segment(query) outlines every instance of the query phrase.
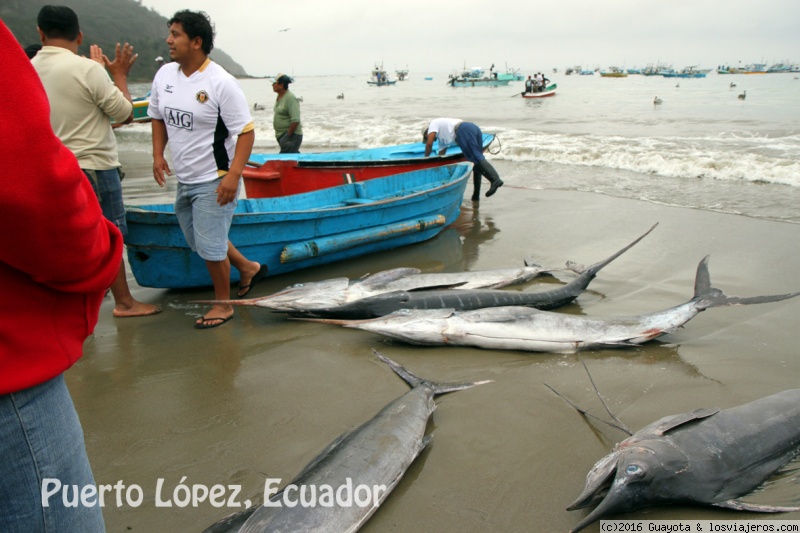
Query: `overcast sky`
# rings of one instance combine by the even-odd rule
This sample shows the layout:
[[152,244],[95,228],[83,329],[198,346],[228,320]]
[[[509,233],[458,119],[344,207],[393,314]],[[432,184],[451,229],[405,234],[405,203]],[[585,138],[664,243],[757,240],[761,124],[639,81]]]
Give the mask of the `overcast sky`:
[[411,73],[449,73],[466,65],[488,68],[493,62],[499,70],[509,67],[540,70],[580,65],[586,68],[617,66],[640,67],[661,62],[679,69],[691,64],[710,69],[722,64],[789,61],[800,63],[800,1],[794,0],[421,0],[225,0],[142,0],[142,4],[168,18],[178,9],[206,10],[218,31],[215,44],[245,68],[248,74],[259,76],[285,72],[295,75],[366,74],[381,61],[388,72],[407,67]]

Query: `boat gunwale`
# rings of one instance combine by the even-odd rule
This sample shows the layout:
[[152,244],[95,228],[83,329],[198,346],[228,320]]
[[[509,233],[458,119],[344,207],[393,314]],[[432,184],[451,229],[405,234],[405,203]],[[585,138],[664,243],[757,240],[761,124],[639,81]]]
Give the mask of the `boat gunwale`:
[[[465,169],[460,177],[452,177],[433,188],[429,187],[397,196],[390,196],[379,197],[368,202],[342,205],[334,204],[327,206],[298,210],[239,212],[234,212],[232,225],[265,223],[254,218],[258,217],[290,216],[300,220],[307,218],[321,218],[320,215],[333,216],[351,210],[356,209],[367,212],[383,207],[390,203],[400,203],[406,201],[410,202],[423,195],[437,194],[451,188],[459,186],[462,181],[469,179],[472,169],[472,164],[468,162],[469,168]],[[151,210],[147,208],[153,206],[168,206],[173,204],[163,203],[162,204],[126,205],[126,217],[130,217],[129,222],[156,225],[173,224],[176,216],[174,211]],[[271,200],[289,198],[297,195],[290,195],[281,197],[267,198],[243,198],[239,200],[239,205],[248,205],[243,202],[267,202]],[[466,163],[456,163],[453,165],[461,165]],[[163,220],[166,216],[170,220]]]
[[[296,154],[251,154],[248,163],[248,170],[256,169],[273,162],[296,162],[298,167],[308,167],[320,168],[326,165],[336,168],[344,166],[379,166],[383,164],[388,164],[412,162],[422,162],[430,160],[443,160],[454,158],[463,157],[463,153],[456,147],[459,151],[442,156],[434,155],[432,157],[416,156],[409,158],[360,159],[355,156],[360,153],[379,154],[385,151],[389,155],[402,151],[409,152],[416,152],[415,148],[423,147],[420,152],[424,154],[424,143],[407,143],[406,144],[351,150],[328,152],[316,152]],[[490,133],[483,133],[484,151],[496,140],[496,134]],[[322,159],[329,154],[339,154],[336,159]],[[350,154],[354,155],[349,159],[343,159]]]

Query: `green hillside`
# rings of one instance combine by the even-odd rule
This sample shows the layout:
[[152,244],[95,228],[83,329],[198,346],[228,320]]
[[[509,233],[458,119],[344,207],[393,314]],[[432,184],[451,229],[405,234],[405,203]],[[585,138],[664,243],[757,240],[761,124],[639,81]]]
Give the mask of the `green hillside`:
[[[158,67],[155,58],[160,56],[169,61],[169,51],[165,41],[167,34],[167,18],[142,5],[139,0],[1,0],[0,5],[0,18],[9,28],[23,47],[40,42],[36,28],[36,17],[42,5],[68,5],[77,13],[84,37],[79,53],[88,57],[90,44],[98,44],[112,60],[116,42],[130,42],[139,56],[131,71],[129,80],[144,82],[151,80]],[[245,70],[221,50],[215,48],[210,56],[236,77],[247,77]]]

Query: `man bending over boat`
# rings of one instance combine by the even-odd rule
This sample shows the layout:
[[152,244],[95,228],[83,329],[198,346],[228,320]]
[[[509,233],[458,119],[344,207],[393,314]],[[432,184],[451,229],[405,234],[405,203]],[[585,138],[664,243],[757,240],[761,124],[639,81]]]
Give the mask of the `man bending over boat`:
[[[267,272],[267,266],[248,259],[228,241],[228,233],[237,202],[242,172],[251,152],[255,136],[254,125],[244,93],[235,78],[208,57],[213,47],[214,30],[205,12],[178,11],[168,22],[169,34],[167,41],[172,62],[161,67],[154,78],[148,114],[152,118],[153,168],[155,181],[163,187],[171,170],[164,156],[165,147],[169,141],[178,184],[175,206],[176,216],[189,246],[205,260],[214,288],[216,301],[230,298],[230,270],[232,264],[240,273],[238,297],[244,297]],[[233,318],[234,312],[232,305],[217,304],[195,323],[195,329],[206,329],[219,326]]]
[[483,154],[483,134],[479,127],[473,123],[451,118],[438,118],[431,121],[423,131],[423,141],[425,145],[425,158],[431,154],[434,141],[438,139],[439,147],[439,155],[444,155],[448,146],[455,144],[460,147],[465,158],[474,164],[473,175],[473,188],[472,201],[479,201],[480,197],[481,177],[485,176],[490,183],[490,188],[486,193],[486,197],[491,197],[504,184],[494,167],[486,160]]

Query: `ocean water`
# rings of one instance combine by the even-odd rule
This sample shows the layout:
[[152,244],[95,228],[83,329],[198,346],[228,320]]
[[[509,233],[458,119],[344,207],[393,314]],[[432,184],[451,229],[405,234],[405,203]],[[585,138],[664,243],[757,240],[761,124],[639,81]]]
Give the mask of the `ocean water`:
[[[506,87],[449,88],[446,73],[411,73],[407,80],[383,88],[366,84],[368,70],[363,76],[297,77],[290,89],[302,99],[303,151],[325,151],[417,142],[428,119],[446,115],[475,122],[487,133],[495,133],[500,141],[490,147],[492,161],[508,185],[533,189],[580,190],[658,203],[800,224],[800,82],[793,74],[721,75],[711,73],[704,79],[680,79],[634,75],[621,79],[546,73],[559,86],[555,97],[528,101],[520,97],[524,82],[513,82]],[[264,105],[266,109],[252,112],[257,127],[256,152],[277,152],[271,126],[274,97],[269,79],[240,81],[250,103]],[[118,137],[129,149],[150,151],[149,125],[136,125],[118,129]],[[133,85],[132,94],[145,94],[147,85]],[[657,95],[663,101],[659,106],[652,103]],[[744,101],[737,96],[746,91]]]

